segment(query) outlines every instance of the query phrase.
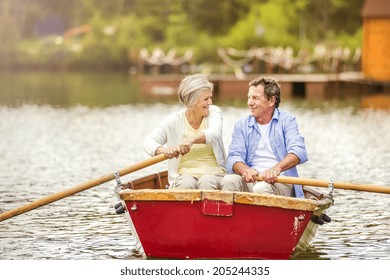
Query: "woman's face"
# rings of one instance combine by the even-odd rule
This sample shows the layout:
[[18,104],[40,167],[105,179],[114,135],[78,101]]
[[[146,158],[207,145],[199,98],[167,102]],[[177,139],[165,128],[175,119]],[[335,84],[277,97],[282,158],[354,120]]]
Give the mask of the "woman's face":
[[201,92],[198,100],[192,109],[196,112],[197,115],[202,116],[207,116],[209,113],[209,106],[212,105],[212,91],[210,90],[206,90],[202,92]]

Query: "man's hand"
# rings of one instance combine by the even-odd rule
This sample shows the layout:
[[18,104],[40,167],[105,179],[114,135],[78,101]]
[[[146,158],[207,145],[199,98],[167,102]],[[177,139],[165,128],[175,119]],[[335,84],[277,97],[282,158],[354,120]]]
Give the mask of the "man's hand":
[[259,174],[257,170],[252,168],[247,168],[242,174],[242,178],[243,178],[245,182],[249,183],[250,182],[256,182]]
[[273,168],[268,169],[263,172],[262,175],[263,178],[265,182],[272,184],[275,184],[277,176],[279,176],[281,172],[281,169],[277,167],[273,167]]

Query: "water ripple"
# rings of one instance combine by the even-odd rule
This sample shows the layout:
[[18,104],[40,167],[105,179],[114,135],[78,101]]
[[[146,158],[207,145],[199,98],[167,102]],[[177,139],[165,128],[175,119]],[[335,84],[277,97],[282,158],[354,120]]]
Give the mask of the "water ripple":
[[[160,119],[169,113],[178,110],[179,106],[156,104],[119,106],[104,108],[90,108],[79,106],[68,108],[55,108],[47,106],[24,105],[16,108],[0,107],[0,212],[15,208],[45,196],[88,181],[146,158],[142,145],[145,134],[154,128]],[[0,223],[0,259],[132,259],[141,257],[134,249],[135,243],[124,216],[114,214],[115,197],[113,193],[114,182],[109,182]],[[325,179],[333,178],[337,181],[390,185],[389,163],[390,159],[390,119],[389,112],[364,110],[356,112],[350,108],[304,109],[285,103],[286,109],[294,113],[306,142],[310,161],[298,168],[302,177]],[[335,205],[328,210],[333,222],[320,227],[313,244],[307,251],[294,258],[299,259],[390,259],[390,199],[388,195],[340,190],[335,190]],[[227,149],[230,142],[230,136],[235,120],[246,114],[247,109],[224,107],[224,140]],[[165,169],[164,162],[126,176],[123,180],[128,180]]]

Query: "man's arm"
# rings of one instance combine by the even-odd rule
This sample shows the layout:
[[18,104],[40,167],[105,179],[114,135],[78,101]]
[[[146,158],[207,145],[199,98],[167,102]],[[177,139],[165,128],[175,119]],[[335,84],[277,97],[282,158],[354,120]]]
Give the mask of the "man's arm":
[[233,166],[233,170],[235,174],[241,175],[245,182],[256,182],[259,174],[257,170],[252,168],[251,168],[244,163],[242,162],[236,162]]
[[285,158],[278,163],[273,167],[264,171],[262,175],[264,179],[267,183],[274,184],[276,181],[276,177],[280,175],[281,173],[282,172],[291,168],[294,167],[300,163],[300,160],[297,155],[290,153],[288,154],[287,154]]

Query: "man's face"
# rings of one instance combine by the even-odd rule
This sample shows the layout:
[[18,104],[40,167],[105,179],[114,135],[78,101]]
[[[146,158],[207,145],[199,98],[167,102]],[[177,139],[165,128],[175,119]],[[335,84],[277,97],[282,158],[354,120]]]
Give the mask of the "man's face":
[[269,100],[267,100],[267,99],[264,92],[264,87],[263,85],[260,85],[256,86],[251,86],[249,89],[248,95],[248,99],[247,103],[250,110],[251,115],[256,118],[261,118],[268,114],[273,112],[273,107],[275,103],[275,97],[273,97]]

